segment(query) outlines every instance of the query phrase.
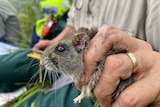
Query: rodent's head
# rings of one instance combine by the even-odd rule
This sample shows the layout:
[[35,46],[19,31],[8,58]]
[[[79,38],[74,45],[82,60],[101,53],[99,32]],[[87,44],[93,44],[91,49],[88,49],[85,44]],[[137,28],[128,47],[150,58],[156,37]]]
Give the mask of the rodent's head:
[[67,36],[63,39],[57,43],[51,45],[46,48],[42,56],[41,63],[41,64],[45,66],[45,68],[49,70],[50,71],[55,72],[62,73],[66,75],[72,79],[74,81],[79,81],[79,80],[82,75],[84,70],[83,63],[83,54],[87,46],[90,39],[90,36],[94,34],[89,33],[89,30],[82,28],[77,31],[73,31]]

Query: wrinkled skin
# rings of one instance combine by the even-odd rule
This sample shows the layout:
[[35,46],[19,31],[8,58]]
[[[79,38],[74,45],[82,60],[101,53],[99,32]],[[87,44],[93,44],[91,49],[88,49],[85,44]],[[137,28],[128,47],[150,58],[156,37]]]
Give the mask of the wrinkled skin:
[[[132,73],[133,66],[131,61],[127,55],[125,54],[120,54],[112,55],[106,58],[105,65],[103,66],[105,66],[102,72],[101,77],[96,86],[94,90],[94,93],[96,97],[100,103],[101,107],[144,107],[148,106],[153,107],[159,107],[160,105],[160,54],[157,52],[153,51],[151,46],[146,42],[137,39],[132,37],[121,31],[111,27],[106,26],[102,28],[101,28],[97,34],[91,41],[89,45],[89,47],[84,56],[85,70],[85,74],[82,78],[87,82],[89,81],[89,77],[91,76],[95,69],[97,61],[99,60],[104,53],[106,51],[112,48],[124,48],[128,50],[128,52],[132,52],[136,57],[138,61],[138,70],[134,73],[135,82],[123,91],[115,102],[113,104],[112,101],[111,96],[114,91],[119,83],[121,78],[125,79],[130,77]],[[80,88],[80,84],[77,84],[77,87]]]

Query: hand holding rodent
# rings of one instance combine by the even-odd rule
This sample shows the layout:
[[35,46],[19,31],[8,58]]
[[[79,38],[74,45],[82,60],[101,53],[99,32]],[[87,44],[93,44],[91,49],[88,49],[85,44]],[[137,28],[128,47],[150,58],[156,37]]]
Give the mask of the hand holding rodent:
[[73,30],[73,28],[69,26],[66,26],[64,30],[55,38],[52,40],[40,40],[37,44],[36,43],[32,49],[33,51],[38,50],[43,50],[48,46],[51,44],[53,44],[57,42],[63,38],[65,36],[72,30]]
[[36,43],[32,49],[33,51],[38,50],[43,50],[53,42],[50,40],[40,40],[37,44]]
[[[42,57],[41,64],[45,65],[46,68],[52,72],[57,72],[62,73],[66,75],[71,78],[74,82],[81,82],[82,86],[81,95],[77,97],[74,101],[75,103],[80,102],[83,98],[84,97],[93,97],[93,90],[101,74],[102,68],[103,70],[105,58],[109,55],[126,52],[126,50],[124,49],[119,48],[115,49],[114,48],[107,52],[104,51],[103,55],[98,59],[96,63],[96,67],[95,71],[91,77],[89,82],[87,83],[89,84],[85,84],[84,80],[81,80],[82,75],[84,75],[84,70],[83,57],[84,53],[88,47],[90,40],[97,32],[97,29],[89,29],[81,28],[77,30],[79,31],[73,31],[71,34],[60,41],[52,45],[51,45],[46,49],[45,50]],[[122,90],[127,86],[133,82],[133,78],[130,78],[124,82],[120,82],[120,84],[116,91],[113,91],[112,96],[114,101],[116,99],[120,92]],[[131,77],[131,72],[130,75]]]
[[[153,107],[159,107],[160,105],[160,95],[159,97],[160,91],[160,58],[160,54],[156,52],[154,52],[149,44],[145,42],[129,36],[125,33],[119,30],[115,29],[111,27],[106,26],[102,28],[101,28],[94,38],[92,39],[86,52],[85,53],[84,57],[85,69],[85,74],[83,78],[85,78],[86,82],[88,82],[90,77],[93,73],[94,70],[96,66],[97,61],[98,61],[104,52],[103,50],[108,50],[112,48],[123,48],[127,49],[128,52],[133,52],[136,57],[138,61],[138,69],[135,74],[134,76],[135,80],[135,82],[122,92],[116,101],[112,104],[111,103],[111,96],[113,92],[116,88],[120,78],[122,75],[120,74],[126,74],[126,72],[131,73],[133,68],[132,63],[126,54],[119,54],[108,56],[105,63],[103,72],[94,90],[94,93],[101,105],[101,107],[111,107],[109,106],[116,107],[145,107],[149,105]],[[130,76],[126,75],[126,78]]]

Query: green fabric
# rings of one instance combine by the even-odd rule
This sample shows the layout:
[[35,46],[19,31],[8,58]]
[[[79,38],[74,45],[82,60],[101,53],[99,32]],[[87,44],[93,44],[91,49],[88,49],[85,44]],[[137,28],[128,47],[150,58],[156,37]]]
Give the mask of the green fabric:
[[[31,52],[31,49],[27,49],[19,51],[13,53],[1,56],[0,57],[0,91],[3,92],[7,92],[15,90],[19,88],[20,87],[24,86],[37,71],[39,67],[38,66],[38,61],[27,56],[26,55]],[[73,99],[79,95],[80,93],[75,87],[72,83],[68,85],[54,91],[51,91],[47,93],[44,93],[40,92],[41,87],[40,86],[35,86],[31,88],[25,92],[19,97],[14,99],[12,103],[8,103],[12,105],[3,106],[6,107],[92,107],[93,105],[92,99],[86,98],[79,104],[75,104],[73,103]],[[23,83],[25,83],[21,85],[17,85],[15,84],[20,84]]]
[[[79,95],[80,93],[74,86],[73,84],[69,84],[69,85],[63,87],[57,90],[46,93],[38,92],[33,95],[20,104],[18,107],[92,107],[93,105],[93,103],[91,99],[87,98],[86,98],[79,104],[75,104],[73,103],[73,99]],[[9,107],[14,107],[14,105],[13,105]]]
[[16,85],[16,83],[21,83],[29,81],[30,78],[37,72],[38,68],[38,61],[34,59],[30,58],[27,56],[26,55],[31,52],[31,49],[24,49],[26,50],[22,50],[9,54],[5,55],[1,55],[0,58],[0,92],[9,92],[19,88],[20,87],[25,84],[20,85]]

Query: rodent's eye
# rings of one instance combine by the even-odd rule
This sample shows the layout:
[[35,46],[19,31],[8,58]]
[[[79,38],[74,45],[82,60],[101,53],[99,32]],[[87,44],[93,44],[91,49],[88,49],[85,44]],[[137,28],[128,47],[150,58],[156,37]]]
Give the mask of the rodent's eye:
[[62,52],[65,52],[67,50],[67,46],[64,44],[59,44],[58,46],[57,44],[56,51],[60,53]]

